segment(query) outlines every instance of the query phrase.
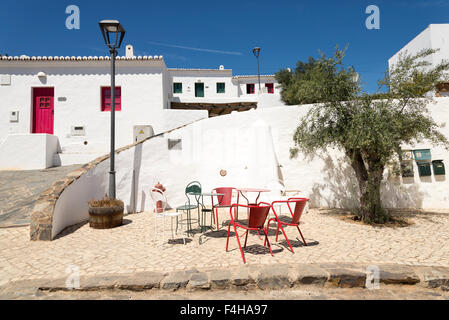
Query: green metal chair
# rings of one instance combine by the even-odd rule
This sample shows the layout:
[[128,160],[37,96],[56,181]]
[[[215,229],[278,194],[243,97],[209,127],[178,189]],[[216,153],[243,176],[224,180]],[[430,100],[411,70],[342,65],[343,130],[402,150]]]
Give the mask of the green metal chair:
[[[176,212],[181,211],[185,211],[187,214],[187,219],[181,221],[181,222],[186,221],[187,225],[187,233],[192,233],[192,229],[191,225],[192,221],[191,216],[191,211],[197,208],[198,214],[198,224],[200,220],[199,206],[202,190],[201,184],[197,181],[193,181],[188,184],[185,190],[185,193],[187,200],[185,204],[176,208]],[[179,223],[177,218],[177,225]],[[193,199],[190,198],[193,197]]]

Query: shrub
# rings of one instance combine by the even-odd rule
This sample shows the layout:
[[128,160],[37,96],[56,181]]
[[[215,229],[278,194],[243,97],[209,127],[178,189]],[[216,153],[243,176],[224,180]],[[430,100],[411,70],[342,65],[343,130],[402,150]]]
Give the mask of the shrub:
[[92,207],[109,207],[122,206],[123,208],[124,204],[123,201],[116,199],[110,199],[106,194],[105,197],[100,200],[96,200],[92,199],[89,201],[89,206]]

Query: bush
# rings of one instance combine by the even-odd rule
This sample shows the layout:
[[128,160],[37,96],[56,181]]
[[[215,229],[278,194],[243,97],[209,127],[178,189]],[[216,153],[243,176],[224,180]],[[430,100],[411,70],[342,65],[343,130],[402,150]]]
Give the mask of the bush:
[[110,199],[106,194],[105,197],[100,200],[95,200],[93,199],[89,201],[89,206],[92,207],[111,207],[122,206],[123,208],[124,204],[123,201],[116,199]]

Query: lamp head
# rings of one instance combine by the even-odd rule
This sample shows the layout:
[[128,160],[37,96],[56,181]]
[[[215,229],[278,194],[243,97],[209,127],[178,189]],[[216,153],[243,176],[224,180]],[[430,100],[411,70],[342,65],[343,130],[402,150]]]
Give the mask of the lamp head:
[[253,53],[257,58],[259,56],[261,48],[260,50],[260,47],[256,47],[253,49]]
[[111,49],[116,49],[120,48],[122,42],[125,35],[125,30],[120,23],[116,20],[102,20],[99,24],[106,46]]

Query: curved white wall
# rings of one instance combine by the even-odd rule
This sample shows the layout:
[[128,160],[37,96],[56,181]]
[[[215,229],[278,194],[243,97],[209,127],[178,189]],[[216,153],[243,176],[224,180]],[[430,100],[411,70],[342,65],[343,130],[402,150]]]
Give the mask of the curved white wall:
[[68,226],[74,225],[89,219],[88,208],[88,201],[92,199],[99,199],[105,196],[108,190],[109,180],[108,174],[109,168],[109,160],[106,160],[93,168],[70,185],[63,191],[56,203],[54,210],[52,222],[52,239]]
[[[353,173],[341,151],[329,149],[327,153],[319,154],[312,159],[301,155],[296,159],[290,159],[290,148],[294,145],[292,137],[300,118],[305,114],[310,106],[290,106],[255,110],[202,120],[166,134],[160,135],[116,155],[117,185],[117,197],[124,201],[126,212],[141,212],[152,208],[148,191],[158,180],[165,186],[169,205],[175,207],[185,203],[184,188],[190,182],[196,180],[201,182],[205,191],[222,186],[267,188],[272,190],[271,194],[263,194],[259,200],[272,200],[280,196],[281,190],[300,190],[300,194],[311,198],[313,206],[326,207],[354,207],[358,205],[358,187]],[[449,208],[449,183],[445,176],[420,178],[415,164],[415,179],[409,180],[400,178],[387,180],[384,184],[382,191],[383,202],[388,207]],[[92,198],[100,198],[107,192],[109,164],[108,160],[97,166],[67,188],[62,194],[56,205],[53,222],[53,237],[65,227],[87,219],[87,202]],[[449,98],[439,98],[437,104],[429,107],[435,119],[442,122],[449,120]],[[422,143],[414,148],[431,148],[433,160],[442,159],[448,167],[449,161],[449,151]],[[182,150],[168,150],[168,139],[182,139]],[[445,127],[441,130],[449,138],[449,128]],[[227,170],[227,175],[222,177],[219,170]]]

